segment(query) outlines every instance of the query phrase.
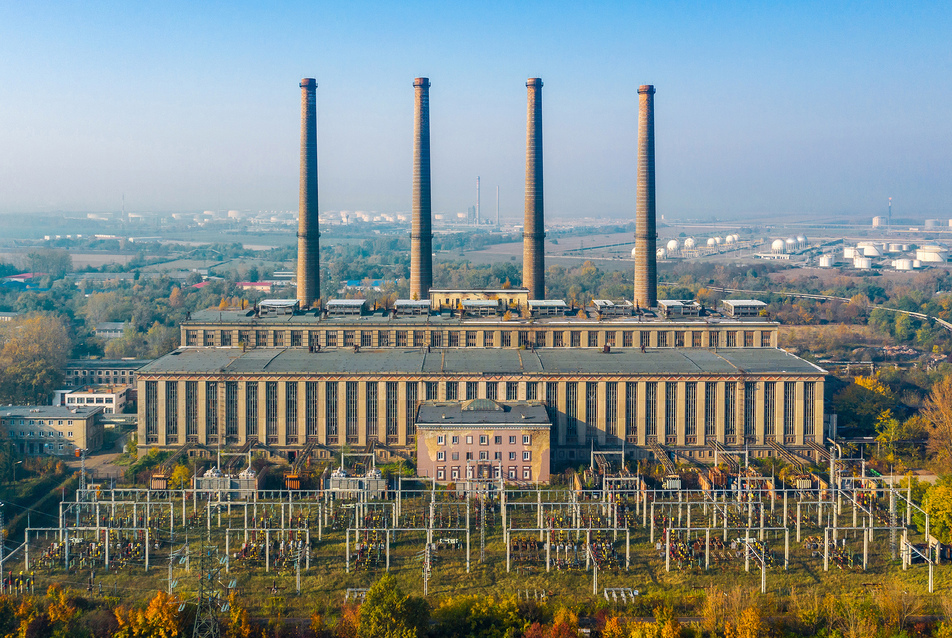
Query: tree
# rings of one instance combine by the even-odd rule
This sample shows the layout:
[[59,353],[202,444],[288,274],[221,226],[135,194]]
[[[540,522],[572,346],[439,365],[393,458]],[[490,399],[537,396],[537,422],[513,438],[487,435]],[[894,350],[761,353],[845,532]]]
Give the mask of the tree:
[[425,635],[429,619],[429,607],[424,599],[405,595],[397,585],[394,577],[387,573],[371,587],[367,594],[365,602],[360,606],[359,623],[357,634],[359,638],[415,638]]
[[930,533],[944,544],[952,544],[952,476],[946,476],[939,479],[925,494],[923,508],[930,514]]
[[50,399],[54,390],[62,383],[65,364],[71,350],[72,344],[65,324],[60,318],[47,315],[36,315],[22,319],[16,319],[0,328],[0,402],[16,404],[46,404]]
[[887,409],[880,413],[876,421],[876,441],[885,447],[887,455],[887,460],[891,462],[895,461],[896,443],[905,436],[905,429],[902,423],[894,417],[891,410]]
[[927,423],[928,445],[928,450],[932,454],[936,464],[947,471],[952,467],[952,376],[945,376],[933,385],[931,392],[920,414]]
[[120,607],[115,610],[116,619],[119,625],[118,631],[114,634],[115,638],[175,638],[181,634],[179,625],[180,617],[178,610],[179,602],[173,597],[164,592],[160,591],[152,599],[145,609],[128,609]]

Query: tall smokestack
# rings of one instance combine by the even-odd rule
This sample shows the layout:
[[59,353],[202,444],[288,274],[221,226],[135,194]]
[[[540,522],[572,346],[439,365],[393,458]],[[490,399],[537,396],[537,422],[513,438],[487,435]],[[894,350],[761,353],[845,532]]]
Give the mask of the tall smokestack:
[[318,196],[316,105],[316,79],[306,78],[300,81],[301,95],[301,132],[299,210],[297,282],[297,295],[302,308],[309,308],[315,305],[320,298],[320,274]]
[[541,78],[529,78],[526,84],[528,91],[527,116],[526,159],[523,286],[529,289],[529,299],[545,299],[544,275],[544,235],[543,175],[542,100],[542,91],[543,83]]
[[430,180],[430,151],[429,106],[428,90],[430,86],[429,78],[415,78],[414,83],[415,92],[414,115],[413,170],[410,294],[412,299],[427,300],[432,281],[431,185]]
[[644,309],[657,306],[656,231],[655,171],[655,153],[653,99],[655,92],[653,85],[643,85],[638,88],[639,100],[639,126],[636,213],[634,295],[636,303]]

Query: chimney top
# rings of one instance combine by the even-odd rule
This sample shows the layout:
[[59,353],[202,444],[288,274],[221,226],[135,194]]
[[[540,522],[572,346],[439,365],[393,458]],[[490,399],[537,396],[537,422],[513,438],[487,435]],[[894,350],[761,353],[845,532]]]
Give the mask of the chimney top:
[[418,87],[429,88],[430,84],[429,79],[425,77],[419,77],[414,79],[414,87]]
[[653,94],[656,92],[653,85],[640,85],[638,91],[639,94]]
[[533,86],[542,88],[543,84],[542,79],[540,78],[529,78],[526,83],[526,86],[529,87]]
[[316,88],[317,84],[316,79],[312,78],[303,78],[301,81],[299,86],[302,88]]

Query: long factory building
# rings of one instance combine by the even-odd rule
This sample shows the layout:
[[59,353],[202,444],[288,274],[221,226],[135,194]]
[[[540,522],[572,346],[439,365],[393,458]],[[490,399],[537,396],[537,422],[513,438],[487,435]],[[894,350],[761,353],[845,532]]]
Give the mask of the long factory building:
[[[633,301],[597,301],[586,309],[545,298],[544,277],[528,282],[527,287],[496,290],[435,290],[430,280],[429,80],[416,78],[411,297],[385,309],[369,308],[364,301],[320,299],[314,113],[316,81],[302,80],[302,184],[297,300],[272,300],[250,310],[198,311],[181,325],[182,347],[138,370],[139,440],[143,448],[256,446],[294,461],[303,452],[324,459],[345,447],[373,450],[380,460],[428,454],[417,461],[442,481],[467,476],[480,463],[516,480],[547,481],[549,462],[589,459],[592,452],[621,452],[631,459],[676,453],[689,460],[714,461],[716,450],[748,451],[755,456],[795,453],[816,459],[824,439],[824,370],[778,348],[778,325],[761,316],[763,303],[734,301],[723,314],[689,302],[659,300],[655,298],[653,86],[640,87],[639,176]],[[524,273],[543,273],[542,240],[541,79],[530,77],[527,131],[527,193]]]

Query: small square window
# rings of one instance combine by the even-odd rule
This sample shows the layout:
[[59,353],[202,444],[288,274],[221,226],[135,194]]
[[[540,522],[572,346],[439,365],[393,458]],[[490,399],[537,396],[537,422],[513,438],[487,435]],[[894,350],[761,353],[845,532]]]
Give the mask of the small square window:
[[459,437],[457,436],[452,436],[451,441],[451,442],[453,445],[457,445],[459,442]]
[[516,436],[510,436],[509,439],[509,444],[513,445],[516,444]]
[[443,469],[439,469],[437,472],[437,479],[439,480],[443,480],[445,475],[445,471]]
[[445,459],[445,452],[443,451],[438,451],[437,454],[437,460],[440,461],[444,461]]
[[509,452],[509,460],[511,461],[516,460],[516,452]]
[[531,461],[531,451],[524,451],[523,454],[523,460],[526,461]]
[[497,445],[501,445],[502,443],[502,437],[500,436],[495,436],[494,439],[494,443]]
[[480,451],[479,455],[479,459],[482,460],[488,460],[488,451],[482,450],[484,451]]
[[445,445],[445,435],[439,435],[438,438],[438,444],[441,445]]
[[73,431],[72,433],[71,431],[67,433],[68,438],[72,438],[73,436]]
[[488,435],[480,435],[480,445],[488,445],[489,439]]
[[531,443],[531,435],[523,435],[523,445],[530,445]]
[[452,452],[452,453],[451,457],[453,461],[459,460],[459,453],[457,452]]
[[466,444],[472,444],[473,442],[473,437],[471,436],[466,436]]
[[459,469],[457,468],[453,468],[452,471],[452,479],[456,481],[459,477]]
[[508,470],[508,478],[511,479],[515,479],[516,477],[516,468],[511,466]]
[[526,480],[531,480],[531,469],[529,468],[524,468],[523,471],[523,479]]
[[497,451],[495,452],[494,453],[494,460],[501,460],[502,458],[502,453],[498,451]]
[[466,455],[466,460],[473,460],[473,452],[467,452]]

